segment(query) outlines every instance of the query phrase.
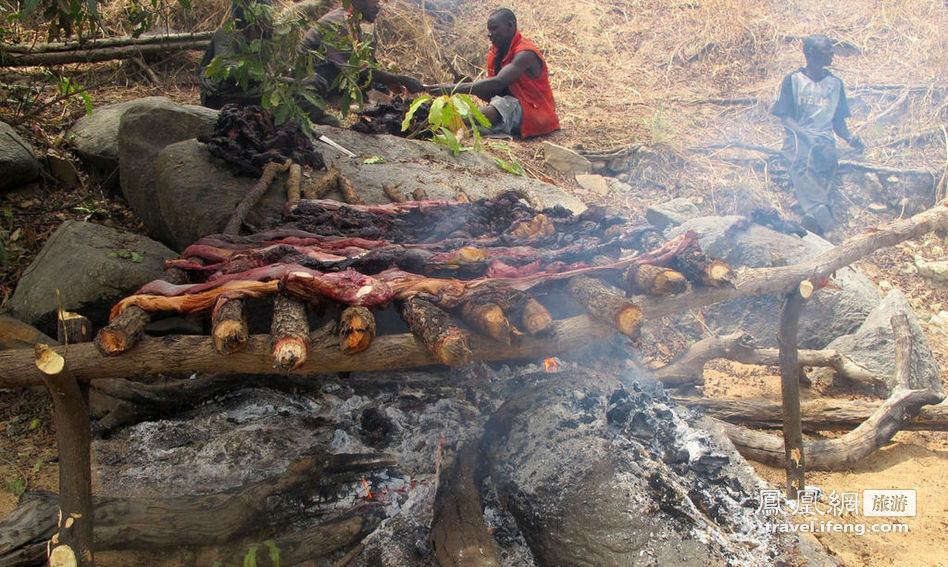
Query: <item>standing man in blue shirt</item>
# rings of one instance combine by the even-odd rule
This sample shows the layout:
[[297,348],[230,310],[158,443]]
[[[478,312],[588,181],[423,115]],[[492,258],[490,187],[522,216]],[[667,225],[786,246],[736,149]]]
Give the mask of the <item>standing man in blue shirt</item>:
[[802,45],[807,65],[787,75],[782,82],[778,98],[771,112],[781,118],[785,131],[783,152],[790,162],[790,176],[797,201],[803,212],[802,225],[810,231],[822,235],[835,226],[830,200],[832,184],[838,164],[835,135],[838,135],[852,147],[861,150],[865,147],[860,139],[849,132],[845,121],[850,113],[842,81],[825,68],[833,62],[833,43],[827,36],[820,34],[806,37]]

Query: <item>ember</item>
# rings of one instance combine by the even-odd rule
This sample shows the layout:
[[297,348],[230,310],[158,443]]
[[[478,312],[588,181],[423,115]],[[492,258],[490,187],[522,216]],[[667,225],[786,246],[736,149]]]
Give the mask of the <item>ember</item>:
[[544,361],[545,372],[552,372],[558,370],[559,366],[555,358],[545,358]]

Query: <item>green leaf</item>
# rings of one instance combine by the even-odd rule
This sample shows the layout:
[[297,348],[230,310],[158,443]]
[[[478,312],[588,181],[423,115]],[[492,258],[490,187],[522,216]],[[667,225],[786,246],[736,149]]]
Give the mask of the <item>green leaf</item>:
[[385,163],[385,159],[383,157],[375,155],[364,160],[364,164],[368,164]]
[[439,96],[433,100],[429,111],[428,118],[429,124],[436,128],[441,127],[444,123],[444,118],[443,116],[445,105],[448,99],[446,96]]
[[421,105],[432,99],[432,95],[421,95],[413,100],[409,107],[409,109],[401,125],[401,130],[406,131],[410,126],[412,117]]
[[257,567],[256,556],[257,548],[258,548],[257,544],[252,544],[244,558],[243,567]]
[[280,567],[280,552],[278,548],[273,540],[265,540],[264,544],[267,548],[269,557],[274,567]]
[[119,250],[106,253],[106,257],[115,258],[127,259],[137,263],[143,262],[143,256],[136,252],[129,250]]
[[515,162],[511,164],[500,158],[495,156],[491,156],[500,168],[510,173],[517,175],[524,175],[525,171],[519,163]]
[[31,431],[37,429],[41,424],[41,420],[38,418],[34,418],[30,423],[27,429]]
[[445,141],[444,143],[453,151],[453,155],[456,157],[458,156],[461,148],[460,144],[455,134],[445,127],[441,127],[440,131],[442,136]]

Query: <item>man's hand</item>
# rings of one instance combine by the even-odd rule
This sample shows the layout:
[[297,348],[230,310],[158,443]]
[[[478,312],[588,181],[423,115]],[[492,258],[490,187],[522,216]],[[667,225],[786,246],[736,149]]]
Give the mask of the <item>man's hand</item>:
[[865,145],[861,139],[857,136],[851,136],[847,142],[849,146],[859,151],[863,151],[865,149]]

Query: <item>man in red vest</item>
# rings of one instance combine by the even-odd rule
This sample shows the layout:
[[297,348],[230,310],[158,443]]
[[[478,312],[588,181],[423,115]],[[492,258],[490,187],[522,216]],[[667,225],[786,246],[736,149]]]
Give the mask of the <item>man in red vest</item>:
[[526,138],[546,134],[560,128],[548,76],[548,69],[544,59],[535,45],[519,33],[515,14],[507,8],[499,8],[490,14],[487,24],[488,35],[492,44],[487,55],[488,78],[474,82],[446,83],[428,86],[429,93],[437,95],[458,92],[476,96],[490,103],[480,109],[491,123],[491,128],[481,131],[486,134],[514,134]]

